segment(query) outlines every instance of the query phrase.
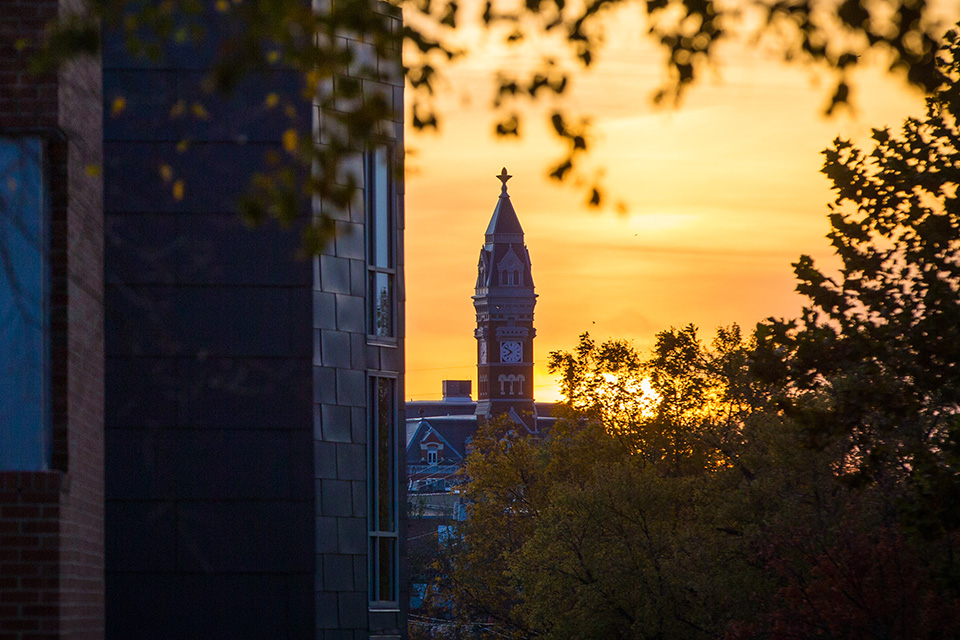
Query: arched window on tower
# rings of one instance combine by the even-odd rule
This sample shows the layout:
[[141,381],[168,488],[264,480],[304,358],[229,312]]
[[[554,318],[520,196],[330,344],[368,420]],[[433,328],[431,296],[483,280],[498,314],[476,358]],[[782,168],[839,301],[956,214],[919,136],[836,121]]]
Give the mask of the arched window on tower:
[[525,376],[521,374],[516,375],[517,387],[517,395],[523,395],[523,384],[525,381]]
[[505,395],[506,393],[505,388],[505,384],[507,380],[507,376],[504,374],[500,374],[498,378],[500,385],[500,394]]

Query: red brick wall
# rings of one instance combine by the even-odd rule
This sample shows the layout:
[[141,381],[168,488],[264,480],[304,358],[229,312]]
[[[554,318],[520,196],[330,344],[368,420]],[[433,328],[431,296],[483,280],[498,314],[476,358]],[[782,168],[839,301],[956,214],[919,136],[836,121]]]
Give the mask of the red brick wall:
[[[59,7],[57,0],[3,0],[0,4],[0,90],[0,128],[25,128],[52,127],[57,125],[57,78],[52,75],[41,77],[28,74],[27,69],[28,60],[36,51],[38,36],[47,22],[56,17]],[[17,44],[21,39],[29,44],[26,48],[18,49]]]
[[[0,133],[38,135],[46,139],[51,201],[51,382],[53,434],[51,472],[0,472],[0,640],[48,637],[103,639],[103,284],[102,180],[97,170],[102,164],[102,100],[100,62],[92,59],[72,63],[58,73],[37,77],[26,70],[46,23],[61,13],[78,10],[77,0],[0,0]],[[31,538],[26,531],[45,530],[42,536]],[[22,39],[28,46],[16,46]]]
[[0,472],[0,640],[17,640],[28,637],[38,640],[58,637],[59,625],[58,621],[61,543],[60,530],[60,502],[65,476],[59,472],[8,472]]

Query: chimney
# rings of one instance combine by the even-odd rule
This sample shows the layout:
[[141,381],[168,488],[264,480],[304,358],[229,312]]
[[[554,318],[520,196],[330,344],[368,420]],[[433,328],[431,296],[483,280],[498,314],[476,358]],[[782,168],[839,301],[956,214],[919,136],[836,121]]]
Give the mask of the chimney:
[[471,394],[472,380],[442,380],[442,387],[443,395],[442,402],[471,402]]

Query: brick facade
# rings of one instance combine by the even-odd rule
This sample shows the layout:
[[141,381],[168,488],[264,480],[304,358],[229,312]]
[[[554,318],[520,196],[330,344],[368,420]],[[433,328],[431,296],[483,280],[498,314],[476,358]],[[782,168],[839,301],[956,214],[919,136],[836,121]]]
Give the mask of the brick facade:
[[57,16],[59,8],[59,0],[14,0],[4,2],[0,16],[0,106],[0,128],[7,130],[20,129],[56,128],[58,121],[58,83],[55,75],[36,76],[27,72],[29,58],[36,53],[40,35],[46,23]]
[[26,637],[45,638],[57,638],[60,627],[60,567],[62,554],[60,508],[66,476],[59,472],[7,472],[0,472],[0,638],[13,640]]
[[103,432],[102,182],[96,169],[102,166],[100,70],[99,60],[87,59],[70,64],[58,74],[33,75],[26,69],[46,23],[60,13],[77,9],[77,3],[65,0],[17,0],[4,2],[0,12],[0,135],[38,137],[44,141],[50,202],[50,381],[52,433],[50,471],[0,471],[0,638],[103,638]]

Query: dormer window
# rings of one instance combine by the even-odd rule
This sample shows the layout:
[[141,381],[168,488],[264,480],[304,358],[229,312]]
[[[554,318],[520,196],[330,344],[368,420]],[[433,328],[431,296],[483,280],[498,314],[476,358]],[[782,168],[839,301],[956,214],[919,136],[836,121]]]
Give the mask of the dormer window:
[[511,247],[497,265],[500,286],[521,286],[523,283],[523,264]]
[[430,428],[421,440],[420,445],[421,461],[425,460],[427,465],[437,465],[442,458],[442,452],[444,448],[444,444],[435,432]]

